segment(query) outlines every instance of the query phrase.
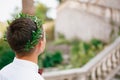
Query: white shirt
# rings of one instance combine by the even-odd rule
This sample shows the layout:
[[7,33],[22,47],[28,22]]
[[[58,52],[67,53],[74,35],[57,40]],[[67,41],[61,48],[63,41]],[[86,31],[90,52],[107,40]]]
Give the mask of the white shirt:
[[3,68],[0,72],[0,80],[44,80],[40,74],[38,72],[38,65],[30,61],[18,59],[16,58],[14,58],[13,62]]

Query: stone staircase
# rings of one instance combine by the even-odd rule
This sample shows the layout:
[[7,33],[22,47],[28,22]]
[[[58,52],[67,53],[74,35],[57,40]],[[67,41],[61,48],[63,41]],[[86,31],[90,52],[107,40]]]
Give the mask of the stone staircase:
[[[47,80],[120,80],[120,37],[119,37],[110,45],[95,57],[85,65],[81,68],[66,70],[57,71],[51,72],[47,72],[43,74],[44,78]],[[115,22],[115,24],[120,24],[120,9],[117,9],[109,7],[109,4],[108,6],[97,4],[100,0],[65,0],[66,2],[65,4],[61,4],[63,5],[59,8],[58,13],[62,13],[61,12],[65,6],[70,7],[66,9],[68,9],[72,10],[73,13],[74,11],[75,13],[76,9],[81,13],[78,14],[90,14],[86,16],[89,16],[100,17],[104,20],[108,21],[109,22],[110,20]],[[68,17],[70,16],[67,16],[67,20],[69,24],[73,24],[73,21],[69,22],[68,19],[69,18],[73,16],[73,20],[74,18],[77,19],[72,14],[68,14],[72,16]],[[63,25],[66,25],[61,22],[60,27],[65,26],[61,30],[64,31],[63,29],[65,29],[67,25],[66,26]],[[86,18],[81,16],[82,18],[81,20],[83,21]],[[66,21],[62,19],[62,21],[63,21],[65,22]],[[82,21],[77,20],[75,20],[80,22]],[[66,17],[66,15],[62,16],[65,17]],[[70,28],[70,27],[71,26],[67,27]],[[74,5],[73,3],[74,1]],[[66,11],[68,10],[64,10]],[[62,14],[64,14],[63,12]],[[109,17],[108,15],[109,13]],[[69,30],[68,28],[67,30]],[[89,2],[90,1],[92,2]],[[79,26],[78,27],[79,29]]]
[[106,48],[90,61],[87,64],[80,68],[77,68],[68,70],[64,70],[49,72],[45,72],[43,75],[45,79],[46,80],[112,80],[116,79],[120,80],[118,77],[118,75],[120,72],[120,37],[118,38],[110,45]]
[[55,29],[55,35],[57,39],[57,35],[59,32],[65,35],[67,39],[71,39],[73,37],[77,37],[82,40],[87,41],[89,41],[94,38],[98,39],[104,42],[109,42],[111,38],[112,37],[116,37],[116,34],[118,37],[118,33],[120,24],[120,9],[111,8],[111,7],[103,5],[97,3],[95,3],[99,1],[91,0],[66,0],[65,2],[58,7],[58,11],[57,16],[55,23],[56,28]]

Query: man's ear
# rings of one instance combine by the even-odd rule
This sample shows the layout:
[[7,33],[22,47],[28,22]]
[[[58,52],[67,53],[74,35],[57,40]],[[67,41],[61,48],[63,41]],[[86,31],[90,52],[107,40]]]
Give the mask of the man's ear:
[[42,40],[41,39],[37,45],[36,44],[36,49],[37,53],[42,53],[44,50],[44,41]]

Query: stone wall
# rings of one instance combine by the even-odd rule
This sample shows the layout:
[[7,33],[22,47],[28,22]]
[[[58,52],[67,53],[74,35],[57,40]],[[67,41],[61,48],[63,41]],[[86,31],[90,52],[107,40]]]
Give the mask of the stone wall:
[[[94,38],[102,40],[104,42],[109,42],[111,39],[111,33],[112,35],[114,31],[115,33],[113,34],[117,34],[118,32],[118,27],[115,27],[111,26],[109,22],[104,19],[104,18],[93,14],[82,10],[78,5],[74,5],[74,4],[72,1],[73,5],[70,4],[68,3],[65,5],[61,7],[63,8],[59,10],[57,16],[55,27],[55,34],[57,38],[57,33],[59,32],[65,35],[67,39],[71,39],[72,38],[77,37],[85,41],[89,41]],[[76,7],[78,8],[73,8],[72,6]]]

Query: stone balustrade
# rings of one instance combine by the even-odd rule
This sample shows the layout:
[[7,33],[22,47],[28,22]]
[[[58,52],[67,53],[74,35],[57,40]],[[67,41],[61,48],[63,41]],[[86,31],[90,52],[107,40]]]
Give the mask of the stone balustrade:
[[100,5],[96,4],[92,4],[88,2],[79,2],[81,8],[79,9],[82,9],[86,11],[94,14],[105,18],[106,19],[114,22],[118,24],[120,24],[120,10],[118,9],[113,8],[109,7],[107,7]]
[[120,66],[120,37],[118,38],[110,45],[101,52],[95,57],[84,66],[81,68],[72,69],[68,70],[57,71],[51,72],[47,72],[43,74],[43,75],[45,79],[46,80],[107,80],[111,73],[114,72],[114,71],[119,64]]
[[89,12],[98,16],[100,16],[111,22],[111,21],[117,23],[115,24],[120,25],[120,9],[112,8],[110,7],[97,4],[97,0],[73,0],[69,1],[69,0],[65,2],[68,3],[66,2],[70,3],[69,6],[70,7],[75,9],[76,8],[81,10],[85,10],[85,11]]

